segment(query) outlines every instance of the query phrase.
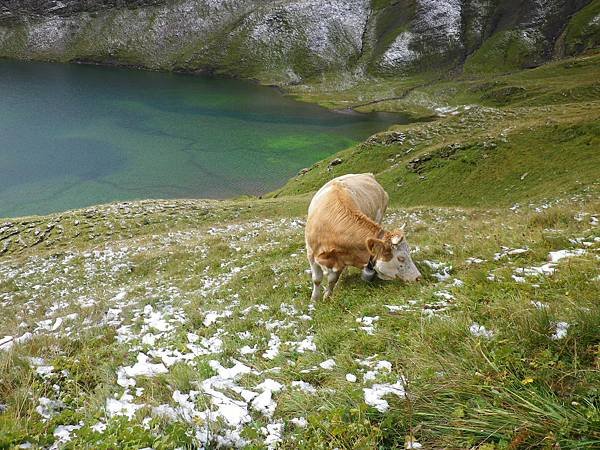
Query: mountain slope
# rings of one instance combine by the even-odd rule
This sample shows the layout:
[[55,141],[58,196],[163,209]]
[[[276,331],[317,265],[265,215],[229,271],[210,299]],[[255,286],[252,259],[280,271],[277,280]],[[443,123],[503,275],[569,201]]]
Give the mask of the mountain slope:
[[562,57],[579,53],[599,45],[599,0],[502,2],[495,0],[402,0],[398,1],[336,0],[329,2],[310,0],[285,0],[266,2],[251,0],[226,0],[217,2],[205,0],[142,0],[89,2],[80,0],[35,2],[24,0],[10,0],[0,7],[0,56],[65,61],[81,61],[133,65],[162,70],[200,70],[258,79],[267,83],[290,84],[313,81],[324,75],[334,76],[339,83],[363,79],[371,75],[395,75],[427,72],[447,73],[462,68],[471,73],[507,71],[537,65],[557,55]]

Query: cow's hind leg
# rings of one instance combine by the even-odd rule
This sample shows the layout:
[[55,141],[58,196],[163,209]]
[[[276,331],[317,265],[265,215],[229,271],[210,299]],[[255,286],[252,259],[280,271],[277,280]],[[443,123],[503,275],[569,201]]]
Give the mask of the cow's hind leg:
[[328,284],[326,288],[324,293],[324,297],[325,299],[331,296],[334,288],[339,279],[340,276],[343,270],[344,269],[340,270],[329,269],[327,272],[327,276]]
[[314,258],[309,256],[309,261],[311,268],[313,287],[311,298],[312,301],[315,301],[319,299],[321,295],[321,284],[323,277],[323,272],[321,267],[315,262]]

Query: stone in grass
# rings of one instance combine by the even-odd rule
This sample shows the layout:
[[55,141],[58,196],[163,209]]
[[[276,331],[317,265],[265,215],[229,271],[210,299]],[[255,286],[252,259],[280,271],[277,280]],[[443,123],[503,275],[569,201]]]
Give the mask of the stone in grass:
[[343,160],[340,158],[335,158],[329,163],[328,167],[333,167],[342,164]]

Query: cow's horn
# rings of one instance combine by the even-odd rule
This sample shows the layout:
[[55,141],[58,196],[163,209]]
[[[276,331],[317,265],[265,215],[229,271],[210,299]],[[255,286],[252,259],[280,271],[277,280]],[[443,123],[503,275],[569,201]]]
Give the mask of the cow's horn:
[[406,227],[406,223],[403,223],[403,224],[400,228],[401,231],[404,231],[405,227]]

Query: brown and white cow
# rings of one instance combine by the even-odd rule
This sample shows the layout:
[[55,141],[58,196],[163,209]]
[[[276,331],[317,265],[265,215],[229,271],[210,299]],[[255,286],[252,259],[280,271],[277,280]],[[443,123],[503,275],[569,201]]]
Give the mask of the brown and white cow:
[[384,280],[400,279],[406,281],[418,281],[421,275],[411,259],[409,247],[402,229],[387,232],[380,224],[388,205],[388,195],[372,174],[366,174],[349,174],[334,179],[324,185],[314,196],[309,206],[305,234],[308,259],[311,267],[313,286],[312,299],[317,300],[321,294],[321,283],[324,273],[327,278],[328,284],[325,290],[325,298],[331,295],[333,289],[344,269],[348,266],[363,268],[363,274],[369,275],[369,271]]

